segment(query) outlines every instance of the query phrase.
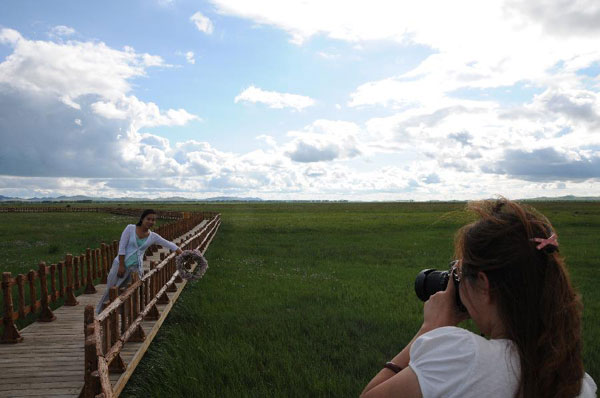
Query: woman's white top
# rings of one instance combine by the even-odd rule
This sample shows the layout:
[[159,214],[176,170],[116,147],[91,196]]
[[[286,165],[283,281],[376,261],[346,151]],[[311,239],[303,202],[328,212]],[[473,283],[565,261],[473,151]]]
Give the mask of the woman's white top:
[[[136,238],[136,225],[130,223],[124,230],[120,238],[118,255],[123,255],[127,258],[134,253],[137,255],[138,261],[137,266],[139,275],[143,275],[143,256],[148,247],[154,244],[169,248],[170,250],[174,251],[178,249],[177,245],[165,239],[158,234],[151,231],[145,242],[139,247]],[[114,261],[118,261],[118,257]]]
[[[410,351],[410,366],[417,376],[423,398],[445,397],[479,398],[484,397],[513,398],[518,387],[520,372],[519,356],[512,342],[506,339],[496,339],[488,340],[464,329],[456,327],[441,327],[424,334],[415,340]],[[596,385],[591,377],[585,373],[579,398],[596,398]]]

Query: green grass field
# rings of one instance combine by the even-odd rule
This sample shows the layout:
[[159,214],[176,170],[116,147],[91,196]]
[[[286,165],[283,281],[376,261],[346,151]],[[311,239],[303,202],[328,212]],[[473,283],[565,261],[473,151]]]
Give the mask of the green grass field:
[[[212,203],[200,205],[180,204],[162,206],[171,209],[221,212],[223,224],[206,254],[210,267],[202,280],[187,286],[121,396],[126,397],[200,396],[207,397],[326,397],[357,396],[373,375],[410,340],[422,322],[422,305],[415,296],[413,286],[416,273],[426,267],[444,268],[451,258],[454,231],[470,219],[463,211],[465,203],[378,203],[254,203],[220,204]],[[550,218],[560,235],[561,253],[566,256],[573,280],[584,299],[584,358],[586,370],[596,381],[600,380],[600,297],[596,264],[600,249],[596,241],[600,233],[600,203],[536,203],[536,207]],[[116,227],[120,233],[122,223]]]
[[[211,205],[211,209],[222,213],[223,224],[207,253],[210,267],[204,279],[187,287],[121,396],[290,397],[328,397],[357,396],[373,375],[408,342],[421,324],[422,305],[415,296],[413,286],[416,273],[426,267],[445,267],[452,254],[453,235],[457,228],[468,220],[463,204],[279,204],[233,204]],[[535,205],[555,223],[561,239],[561,251],[567,258],[575,284],[582,292],[585,305],[584,354],[586,369],[596,380],[600,380],[600,295],[596,286],[598,282],[596,260],[600,251],[596,241],[600,231],[600,205],[584,203],[546,203]]]
[[84,253],[87,247],[94,248],[99,247],[101,242],[108,243],[115,239],[119,239],[123,228],[129,223],[134,223],[138,221],[127,217],[104,213],[0,213],[0,271],[5,272],[12,272],[13,276],[19,273],[25,273],[32,269],[37,270],[39,262],[44,261],[49,264],[63,260],[66,253],[77,255]]

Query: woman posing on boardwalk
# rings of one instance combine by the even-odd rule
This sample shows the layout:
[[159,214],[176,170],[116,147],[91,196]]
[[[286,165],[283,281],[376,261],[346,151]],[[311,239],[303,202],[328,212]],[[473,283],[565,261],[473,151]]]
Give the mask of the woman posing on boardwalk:
[[[470,203],[470,208],[478,216],[478,220],[459,229],[455,242],[455,260],[446,290],[433,294],[425,304],[422,327],[411,342],[371,380],[362,393],[363,398],[441,397],[547,398],[596,397],[596,385],[590,376],[584,372],[582,356],[581,300],[571,284],[564,260],[558,253],[558,238],[550,222],[536,211],[505,199]],[[486,337],[455,326],[469,316]],[[456,290],[467,312],[459,310]]]
[[143,257],[146,250],[153,244],[159,245],[181,254],[182,250],[176,245],[150,230],[154,225],[156,221],[156,212],[150,209],[146,209],[142,214],[137,224],[133,224],[127,225],[122,234],[120,240],[118,254],[113,261],[112,266],[108,275],[106,291],[100,300],[96,308],[96,313],[100,313],[108,296],[110,288],[115,286],[121,287],[127,284],[130,280],[132,272],[136,271],[140,277],[143,275]]

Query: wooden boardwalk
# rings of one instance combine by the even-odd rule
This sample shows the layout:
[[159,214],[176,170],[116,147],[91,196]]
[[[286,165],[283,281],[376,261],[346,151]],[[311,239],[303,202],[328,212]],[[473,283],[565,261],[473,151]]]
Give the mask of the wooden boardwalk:
[[[79,304],[73,307],[63,306],[53,311],[57,319],[49,323],[36,322],[19,331],[24,339],[22,343],[14,344],[0,344],[0,397],[78,397],[84,384],[84,310],[87,305],[96,305],[105,290],[106,284],[95,285],[97,292],[93,294],[83,294],[77,297]],[[143,321],[142,326],[146,334],[146,340],[140,343],[127,341],[120,355],[128,366],[124,374],[110,374],[113,390],[117,396],[122,390],[156,334],[174,303],[186,284],[185,282],[178,284],[176,292],[167,293],[170,299],[169,305],[157,305],[161,317],[155,321]],[[148,270],[151,261],[159,261],[160,253],[167,253],[167,249],[162,248],[144,261],[144,267]],[[192,231],[199,231],[208,221],[204,221]],[[181,237],[173,241],[178,244],[185,238]]]

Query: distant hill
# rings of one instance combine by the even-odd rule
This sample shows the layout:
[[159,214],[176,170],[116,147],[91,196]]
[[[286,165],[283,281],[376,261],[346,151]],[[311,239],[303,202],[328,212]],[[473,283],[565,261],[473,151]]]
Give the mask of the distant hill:
[[586,196],[582,197],[571,195],[564,195],[566,196],[554,197],[539,197],[527,199],[523,199],[523,200],[528,201],[600,201],[600,197],[596,196]]
[[21,198],[0,195],[0,201],[4,202],[13,201],[37,203],[42,202],[208,202],[230,201],[251,202],[263,201],[262,199],[253,197],[229,197],[225,196],[219,197],[212,197],[200,199],[193,199],[177,196],[165,198],[150,199],[148,198],[139,198],[123,197],[117,198],[93,197],[81,195],[71,196],[45,197]]
[[[82,195],[69,196],[21,198],[0,195],[0,202],[27,202],[31,203],[52,202],[150,202],[261,202],[265,200],[257,197],[245,197],[223,196],[195,199],[177,196],[153,199],[148,198],[124,197],[115,198],[99,197],[94,197]],[[518,199],[522,201],[600,201],[600,197],[596,196],[587,196],[583,197],[571,195],[556,197],[540,197],[524,199]],[[347,202],[344,200],[269,200],[273,202]],[[413,200],[399,200],[395,202],[413,202]],[[439,202],[439,200],[428,200],[432,203]]]

